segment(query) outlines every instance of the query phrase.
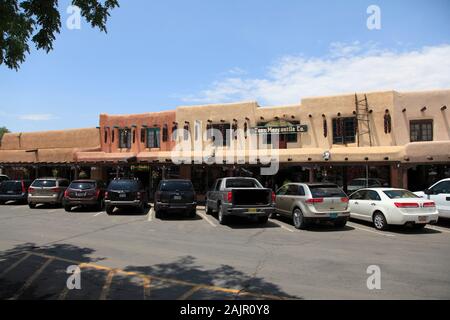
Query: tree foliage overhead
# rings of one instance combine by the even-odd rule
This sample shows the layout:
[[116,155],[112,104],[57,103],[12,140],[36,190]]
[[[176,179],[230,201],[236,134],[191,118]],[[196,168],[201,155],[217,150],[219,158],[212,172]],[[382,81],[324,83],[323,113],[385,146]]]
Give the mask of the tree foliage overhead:
[[10,132],[7,128],[3,126],[4,127],[0,127],[0,144],[1,146],[2,139],[4,134]]
[[[58,0],[0,0],[0,65],[5,64],[8,68],[18,70],[20,66],[25,60],[26,56],[30,51],[30,42],[33,42],[37,49],[45,50],[47,53],[53,49],[53,43],[56,33],[60,33],[61,23],[61,18],[58,9]],[[90,23],[93,28],[98,27],[101,31],[106,32],[106,23],[112,9],[119,6],[118,0],[72,0],[72,5],[79,7],[81,15]]]

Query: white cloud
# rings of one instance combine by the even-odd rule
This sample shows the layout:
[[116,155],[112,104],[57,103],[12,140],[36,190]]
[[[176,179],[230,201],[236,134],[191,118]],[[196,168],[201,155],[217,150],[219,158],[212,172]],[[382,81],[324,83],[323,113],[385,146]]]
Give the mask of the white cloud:
[[57,118],[55,115],[51,114],[24,114],[18,116],[18,119],[22,120],[33,121],[47,121],[57,119]]
[[245,100],[256,100],[263,104],[268,104],[272,105],[298,103],[302,97],[339,94],[344,93],[386,90],[398,90],[402,91],[450,88],[450,45],[431,46],[409,51],[389,50],[380,50],[375,43],[361,44],[357,41],[349,44],[339,43],[331,43],[329,53],[321,57],[284,56],[270,66],[265,76],[260,78],[253,78],[244,74],[234,74],[214,82],[206,89],[198,93],[183,98],[184,102],[195,103],[215,103]]

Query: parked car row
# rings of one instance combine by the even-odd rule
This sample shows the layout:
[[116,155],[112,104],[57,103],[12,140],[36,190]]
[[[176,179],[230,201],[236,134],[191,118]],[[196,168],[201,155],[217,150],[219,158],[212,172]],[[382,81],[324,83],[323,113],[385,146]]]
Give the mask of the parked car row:
[[[423,192],[412,192],[404,189],[384,187],[381,182],[375,187],[360,188],[348,196],[338,185],[329,183],[287,183],[275,192],[262,186],[257,179],[245,177],[229,177],[216,180],[212,188],[206,195],[205,209],[207,214],[216,214],[220,224],[227,224],[231,216],[237,216],[251,218],[261,223],[266,223],[270,216],[278,215],[288,217],[296,228],[304,229],[315,223],[330,222],[342,229],[350,218],[372,222],[376,229],[385,230],[391,225],[410,225],[415,228],[422,228],[427,224],[436,223],[440,217],[450,218],[450,178],[439,181]],[[30,208],[34,208],[39,204],[50,204],[63,206],[68,213],[75,207],[90,207],[96,210],[104,210],[109,214],[113,214],[115,208],[133,207],[144,213],[148,205],[149,197],[142,183],[136,179],[113,179],[107,187],[105,182],[87,179],[71,181],[61,178],[39,178],[33,181],[27,180],[11,180],[5,176],[0,176],[0,204],[13,200],[28,203]],[[156,217],[160,218],[174,212],[183,212],[193,218],[196,214],[197,202],[194,187],[190,180],[173,179],[160,181],[154,196],[154,208]]]

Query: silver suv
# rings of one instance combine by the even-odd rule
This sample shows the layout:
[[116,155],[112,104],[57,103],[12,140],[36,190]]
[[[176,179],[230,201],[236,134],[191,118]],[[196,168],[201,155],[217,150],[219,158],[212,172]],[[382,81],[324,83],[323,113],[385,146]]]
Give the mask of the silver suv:
[[65,191],[69,185],[69,181],[67,179],[59,178],[39,178],[34,180],[28,190],[28,203],[30,208],[35,208],[37,204],[45,203],[47,204],[62,205],[62,201],[64,196]]
[[348,208],[348,198],[344,191],[334,184],[314,183],[290,183],[283,186],[277,190],[276,197],[275,211],[278,214],[292,218],[294,225],[297,229],[305,229],[309,224],[314,222],[331,221],[337,227],[343,228],[349,218],[350,214]]

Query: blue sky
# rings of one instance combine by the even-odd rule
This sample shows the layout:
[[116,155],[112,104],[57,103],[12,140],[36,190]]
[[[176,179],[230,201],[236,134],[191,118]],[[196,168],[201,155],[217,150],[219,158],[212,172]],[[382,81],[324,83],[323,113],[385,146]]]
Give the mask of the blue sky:
[[[108,24],[108,35],[92,28],[83,21],[80,30],[68,30],[65,26],[67,1],[60,1],[63,26],[50,54],[33,50],[18,72],[0,66],[0,126],[6,125],[11,131],[32,131],[97,126],[99,113],[137,113],[172,109],[180,105],[187,105],[245,100],[256,100],[262,105],[299,103],[302,97],[337,94],[365,90],[423,90],[439,88],[450,88],[450,0],[414,1],[372,1],[228,0],[119,0],[121,7],[114,10]],[[381,8],[381,30],[369,30],[366,25],[367,16],[366,9],[373,3]]]

